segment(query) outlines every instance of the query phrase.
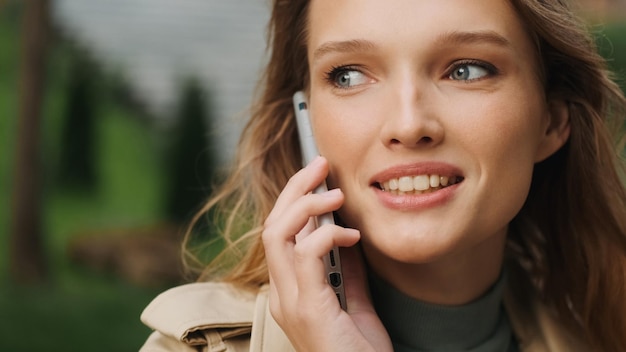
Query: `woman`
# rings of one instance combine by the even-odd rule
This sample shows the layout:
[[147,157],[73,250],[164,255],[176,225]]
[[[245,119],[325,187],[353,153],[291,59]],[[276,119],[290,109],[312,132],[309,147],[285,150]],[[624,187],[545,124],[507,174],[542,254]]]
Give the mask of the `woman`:
[[[228,247],[201,278],[220,282],[198,283],[171,290],[155,300],[144,312],[143,321],[157,330],[143,348],[184,350],[196,346],[210,350],[388,351],[453,350],[491,351],[580,350],[618,351],[626,349],[625,263],[626,253],[626,197],[617,150],[624,149],[609,132],[621,131],[626,100],[607,74],[590,38],[562,0],[400,1],[349,0],[275,1],[270,26],[271,57],[265,72],[261,95],[241,140],[236,167],[220,191],[197,217],[220,208]],[[299,89],[308,95],[313,128],[321,156],[301,170],[290,96]],[[343,312],[325,279],[322,258],[334,245],[341,246],[348,308]],[[334,210],[342,226],[312,227],[310,218]],[[321,195],[309,193],[326,178],[331,191]]]

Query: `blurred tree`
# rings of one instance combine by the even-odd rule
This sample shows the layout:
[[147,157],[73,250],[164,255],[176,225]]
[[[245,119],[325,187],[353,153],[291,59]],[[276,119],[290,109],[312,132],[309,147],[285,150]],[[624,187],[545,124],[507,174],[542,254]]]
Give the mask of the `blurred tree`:
[[68,97],[65,114],[62,135],[59,174],[59,179],[62,186],[68,189],[79,190],[90,190],[96,185],[97,181],[95,146],[97,145],[95,127],[97,108],[97,96],[94,83],[97,79],[98,70],[86,52],[77,49],[73,56],[68,87]]
[[47,274],[43,244],[41,222],[40,154],[39,156],[41,111],[43,101],[45,68],[48,35],[49,31],[50,5],[48,0],[31,0],[23,3],[22,51],[19,94],[19,111],[18,134],[14,172],[12,218],[10,238],[10,278],[16,283],[34,283],[43,281]]
[[208,100],[208,96],[198,81],[191,79],[186,81],[183,87],[176,116],[176,124],[173,128],[171,152],[167,165],[169,176],[166,197],[166,213],[170,220],[179,223],[186,221],[199,206],[206,196],[206,189],[212,178],[212,170],[215,164],[215,154],[208,137],[212,115],[207,113],[211,110],[211,105]]

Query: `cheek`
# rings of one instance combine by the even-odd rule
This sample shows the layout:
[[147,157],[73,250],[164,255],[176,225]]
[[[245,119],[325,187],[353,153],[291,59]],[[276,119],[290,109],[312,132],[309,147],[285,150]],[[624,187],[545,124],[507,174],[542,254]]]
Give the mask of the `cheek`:
[[376,112],[365,109],[361,106],[345,106],[341,104],[327,104],[316,105],[311,112],[313,129],[320,154],[328,159],[331,169],[331,180],[336,180],[343,176],[338,172],[347,173],[355,170],[369,147],[373,145],[377,138],[375,134],[376,129],[374,116]]
[[329,97],[324,100],[322,96],[323,102],[316,103],[314,99],[311,105],[312,126],[319,145],[320,151],[329,146],[344,145],[348,146],[363,139],[362,137],[370,134],[375,128],[376,118],[378,112],[368,107],[368,105],[360,104],[358,99],[347,101],[340,99]]
[[520,163],[520,167],[532,168],[537,150],[541,142],[543,121],[546,117],[546,112],[542,107],[541,100],[534,96],[495,96],[489,101],[483,101],[464,111],[476,111],[462,118],[462,131],[458,131],[467,138],[458,137],[466,142],[464,147],[470,150],[474,150],[477,155],[485,160],[505,164],[513,164]]
[[474,153],[473,157],[478,163],[480,178],[488,192],[485,196],[488,204],[493,204],[496,209],[491,209],[495,212],[502,212],[502,218],[510,219],[517,213],[525,201],[531,183],[535,157],[536,153],[541,141],[542,132],[541,127],[545,112],[540,109],[541,104],[513,104],[488,105],[489,109],[483,109],[480,122],[468,128],[473,131],[467,134],[474,136],[464,147]]
[[345,131],[351,131],[354,126],[351,126],[347,117],[330,109],[317,109],[312,120],[312,126],[319,150],[320,154],[328,158],[332,158],[340,150],[344,150],[350,147],[350,135]]

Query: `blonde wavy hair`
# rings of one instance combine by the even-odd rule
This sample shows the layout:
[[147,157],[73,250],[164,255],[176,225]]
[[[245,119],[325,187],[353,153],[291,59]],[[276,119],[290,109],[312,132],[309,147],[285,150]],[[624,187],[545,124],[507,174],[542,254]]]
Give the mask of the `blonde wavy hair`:
[[[512,276],[509,280],[522,301],[536,295],[554,311],[565,327],[600,350],[611,351],[626,350],[626,192],[623,181],[624,119],[626,112],[626,99],[607,71],[604,59],[598,54],[592,37],[584,24],[576,19],[565,0],[510,0],[535,43],[546,96],[566,100],[570,112],[571,136],[565,146],[546,160],[536,165],[530,193],[524,207],[511,224],[506,265]],[[242,134],[234,166],[227,179],[193,219],[186,238],[184,256],[187,264],[200,270],[199,280],[222,280],[255,290],[269,281],[261,237],[262,225],[287,181],[300,167],[301,161],[291,103],[292,93],[308,86],[308,67],[306,51],[308,0],[274,0],[268,31],[268,48],[270,58],[261,80],[250,118]],[[194,230],[209,213],[208,222],[219,232],[225,248],[208,266],[198,259],[192,246]]]

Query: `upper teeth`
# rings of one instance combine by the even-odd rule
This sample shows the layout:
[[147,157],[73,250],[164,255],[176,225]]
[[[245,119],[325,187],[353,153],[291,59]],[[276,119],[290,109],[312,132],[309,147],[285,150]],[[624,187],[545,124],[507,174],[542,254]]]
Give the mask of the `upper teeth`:
[[401,192],[422,191],[426,191],[430,189],[434,189],[447,186],[458,182],[457,177],[440,176],[440,175],[433,174],[431,175],[405,176],[398,178],[393,178],[381,184],[384,191]]

